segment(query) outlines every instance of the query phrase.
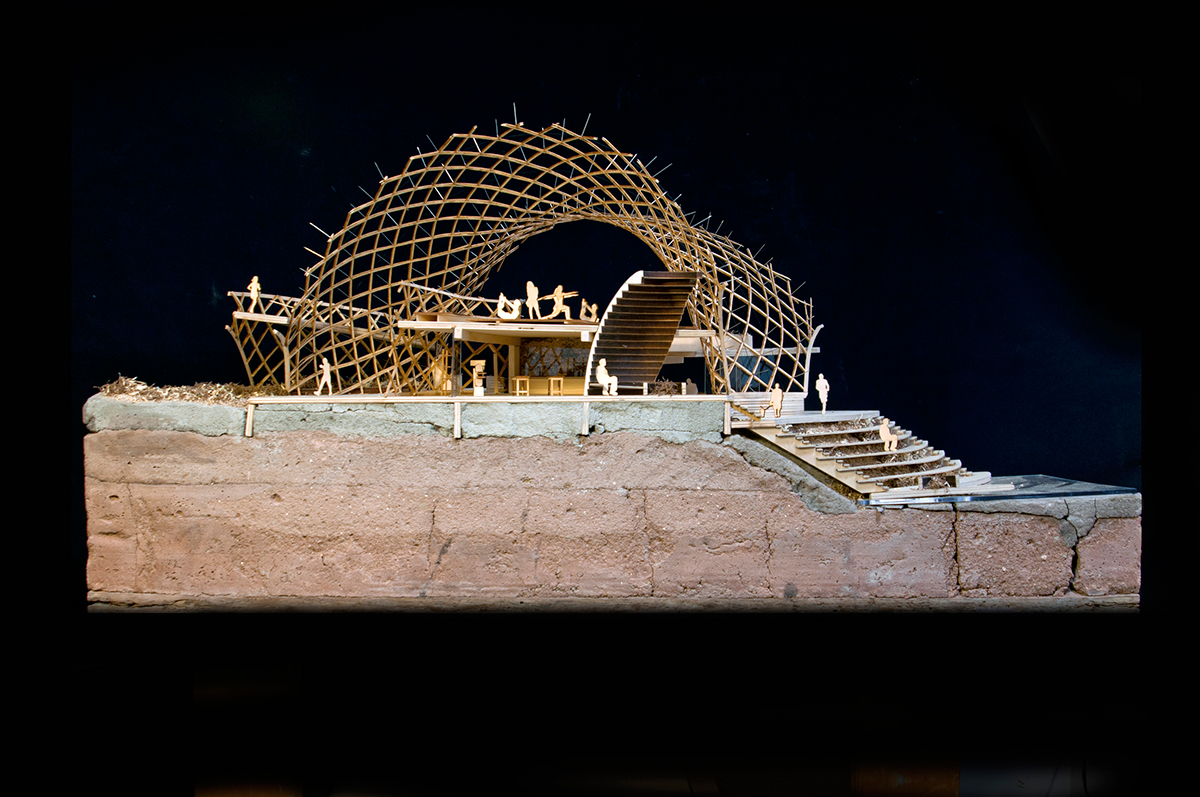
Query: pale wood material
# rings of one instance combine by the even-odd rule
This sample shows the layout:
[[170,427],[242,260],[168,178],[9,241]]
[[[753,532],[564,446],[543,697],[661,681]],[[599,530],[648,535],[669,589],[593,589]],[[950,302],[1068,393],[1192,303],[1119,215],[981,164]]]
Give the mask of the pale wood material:
[[556,318],[562,313],[567,321],[571,321],[571,316],[569,308],[565,305],[564,300],[566,298],[579,296],[577,292],[564,292],[562,285],[560,283],[550,297],[554,302],[554,306],[550,314],[544,317],[548,320]]
[[681,318],[699,280],[697,272],[649,272],[642,270],[632,275],[617,292],[602,317],[588,354],[588,368],[601,359],[606,360],[606,374],[621,384],[636,384],[655,381],[676,340]]
[[829,383],[821,372],[815,385],[822,405],[822,415],[826,414],[830,387]]
[[889,429],[889,422],[887,418],[880,419],[879,434],[884,443],[884,451],[895,452],[899,438]]
[[502,291],[499,296],[497,311],[497,316],[502,319],[509,320],[514,320],[520,317],[521,302],[518,300],[509,300]]
[[254,276],[247,287],[250,297],[250,306],[251,312],[259,303],[261,288],[258,276]]
[[[546,320],[539,302],[552,299],[554,323],[569,324],[569,311],[555,294],[543,298],[531,281],[526,299],[486,299],[480,292],[489,278],[526,239],[577,219],[598,221],[622,228],[645,243],[664,270],[695,272],[700,276],[685,308],[693,327],[717,332],[699,341],[712,390],[717,393],[767,391],[778,382],[788,391],[807,392],[807,359],[815,333],[811,303],[796,298],[788,278],[759,262],[747,249],[702,221],[693,224],[636,156],[618,150],[605,139],[577,134],[558,124],[537,131],[506,123],[492,135],[473,130],[452,136],[434,151],[413,156],[399,173],[382,180],[371,200],[351,210],[342,229],[328,238],[324,255],[306,271],[302,298],[283,300],[288,312],[273,313],[270,298],[251,282],[241,313],[286,316],[285,326],[256,316],[237,318],[229,329],[240,349],[252,384],[279,384],[295,395],[321,381],[321,358],[330,362],[332,390],[341,393],[425,394],[454,390],[470,376],[452,333],[422,325],[422,315],[436,312],[516,322],[523,303],[530,319]],[[580,318],[595,319],[596,307],[581,301]],[[279,339],[270,331],[271,326],[284,326]],[[561,300],[578,294],[561,291]]]
[[320,395],[323,388],[326,389],[329,395],[333,394],[331,378],[331,367],[327,358],[322,357],[320,366],[321,374],[317,389],[314,391],[314,395]]
[[532,281],[527,281],[527,295],[526,304],[529,314],[529,318],[532,319],[536,316],[537,319],[543,319],[539,304],[539,300],[538,289]]
[[485,396],[484,371],[486,364],[486,360],[478,359],[474,359],[469,361],[472,368],[472,377],[473,395],[478,396]]
[[606,358],[601,358],[595,369],[596,381],[602,388],[602,395],[616,395],[618,380],[617,376],[610,376],[607,369],[607,362]]

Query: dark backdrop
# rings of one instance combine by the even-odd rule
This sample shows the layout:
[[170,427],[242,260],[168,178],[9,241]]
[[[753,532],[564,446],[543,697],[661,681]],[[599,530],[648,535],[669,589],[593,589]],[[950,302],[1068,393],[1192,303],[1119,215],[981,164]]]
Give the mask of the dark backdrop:
[[[832,408],[878,409],[975,470],[1004,475],[1040,473],[1141,489],[1142,297],[1146,263],[1142,207],[1144,27],[1098,8],[1068,20],[1006,9],[962,14],[728,6],[709,14],[696,4],[665,13],[642,6],[493,6],[389,11],[349,4],[261,13],[234,6],[179,6],[157,17],[99,3],[71,19],[80,36],[71,41],[72,457],[69,592],[82,606],[84,556],[80,408],[95,387],[124,374],[157,384],[245,380],[236,348],[223,328],[233,307],[226,295],[258,275],[267,293],[296,294],[324,239],[309,223],[333,234],[379,179],[453,134],[518,118],[530,129],[564,121],[653,163],[666,192],[790,276],[824,325],[813,366],[832,382]],[[287,626],[253,647],[262,627],[173,622],[163,648],[162,626],[94,625],[75,683],[94,696],[98,666],[123,673],[100,708],[124,706],[130,694],[144,717],[185,718],[192,696],[183,670],[258,662],[280,683],[278,666],[317,667],[322,688],[280,736],[250,716],[229,718],[229,745],[270,737],[281,750],[315,716],[332,720],[340,683],[388,684],[387,723],[428,730],[418,750],[436,758],[441,740],[476,739],[497,762],[506,758],[510,717],[568,746],[575,733],[613,740],[649,736],[703,758],[721,753],[711,742],[794,751],[801,740],[825,749],[886,751],[916,725],[937,750],[962,751],[983,727],[992,745],[1057,738],[1052,730],[1135,732],[1141,714],[1092,687],[1116,646],[1110,625],[1070,629],[1069,653],[1044,623],[944,627],[838,624],[750,625],[728,619],[685,623],[649,647],[644,623],[611,637],[580,638],[575,621],[555,625],[575,648],[524,627],[477,637],[478,625],[456,625],[448,648],[443,623],[388,625],[330,640],[332,625]],[[580,222],[530,240],[504,267],[513,280],[527,271],[594,296],[653,262],[631,235]],[[549,700],[547,674],[557,696],[636,676],[651,693],[618,711],[623,736],[607,736],[606,703]],[[513,635],[540,657],[533,667],[506,670]],[[459,700],[471,694],[478,712],[430,711],[424,701]],[[365,685],[353,717],[368,725],[378,719]],[[365,683],[355,664],[366,654],[377,669]],[[543,695],[534,715],[521,708],[531,691]],[[587,285],[567,277],[583,267],[592,275]],[[169,684],[166,702],[148,684]]]
[[[973,469],[1003,475],[1038,473],[1141,488],[1141,326],[1136,171],[1141,95],[1136,28],[1097,20],[1066,24],[998,13],[953,19],[908,13],[804,11],[795,21],[759,14],[706,17],[638,11],[566,24],[557,18],[497,10],[485,11],[256,16],[217,14],[149,30],[108,10],[95,16],[96,43],[76,58],[72,97],[72,410],[97,386],[122,374],[158,384],[246,380],[236,349],[224,330],[233,304],[226,296],[258,274],[266,292],[296,295],[325,238],[310,223],[333,234],[379,180],[451,134],[518,118],[530,129],[565,120],[649,161],[668,194],[791,277],[824,325],[813,366],[832,382],[831,407],[880,410]],[[608,291],[635,270],[656,265],[636,239],[614,228],[581,222],[558,227],[523,246],[497,275],[518,285],[526,273],[568,283],[604,306]],[[582,267],[593,275],[585,285],[573,274]]]

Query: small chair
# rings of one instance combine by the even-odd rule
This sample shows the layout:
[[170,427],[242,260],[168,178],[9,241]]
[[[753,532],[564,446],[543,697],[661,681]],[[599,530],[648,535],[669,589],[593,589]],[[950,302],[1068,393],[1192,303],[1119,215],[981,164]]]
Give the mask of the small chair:
[[564,377],[558,376],[552,376],[548,378],[549,384],[548,395],[553,396],[557,395],[560,396],[564,395]]
[[529,396],[529,376],[513,376],[512,381],[513,395],[522,396]]

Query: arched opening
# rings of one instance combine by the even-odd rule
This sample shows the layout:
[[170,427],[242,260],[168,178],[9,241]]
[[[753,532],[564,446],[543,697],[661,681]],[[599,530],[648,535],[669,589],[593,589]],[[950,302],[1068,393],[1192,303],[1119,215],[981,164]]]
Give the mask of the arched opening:
[[496,136],[471,132],[452,136],[436,151],[411,157],[401,174],[383,179],[372,201],[351,210],[341,231],[330,237],[324,257],[307,272],[304,297],[296,301],[288,328],[284,379],[290,391],[310,390],[326,357],[337,375],[337,392],[423,392],[444,385],[449,334],[428,319],[439,316],[494,317],[500,292],[510,300],[525,299],[528,281],[545,297],[559,284],[571,296],[575,318],[584,297],[600,311],[620,285],[638,270],[695,273],[684,322],[715,332],[717,337],[701,341],[707,383],[712,392],[764,390],[781,381],[793,387],[803,385],[802,353],[813,334],[810,305],[792,296],[788,279],[756,261],[746,248],[692,223],[636,156],[616,150],[606,139],[578,135],[556,124],[537,132],[509,124]]

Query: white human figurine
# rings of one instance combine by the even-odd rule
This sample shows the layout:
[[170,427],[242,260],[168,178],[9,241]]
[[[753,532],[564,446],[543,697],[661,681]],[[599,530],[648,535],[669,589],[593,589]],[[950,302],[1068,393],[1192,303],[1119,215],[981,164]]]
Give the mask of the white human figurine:
[[684,386],[684,395],[698,395],[698,386],[688,377]]
[[826,408],[830,386],[830,385],[821,372],[818,378],[816,386],[822,406],[822,414],[826,414]]
[[527,281],[527,296],[526,303],[528,310],[530,319],[542,319],[542,314],[538,305],[539,297],[538,289],[531,281]]
[[782,412],[783,392],[778,383],[777,383],[771,393],[770,405],[773,410],[776,418],[780,417]]
[[597,382],[602,386],[602,395],[617,395],[616,391],[618,380],[616,376],[610,376],[607,371],[606,364],[606,358],[601,358],[595,370]]
[[250,303],[247,310],[252,312],[255,305],[260,305],[261,310],[261,306],[259,301],[261,289],[258,276],[254,276],[251,282],[247,287],[250,293]]
[[500,293],[497,308],[497,314],[499,318],[507,320],[514,320],[520,317],[521,300],[508,300],[504,293]]
[[321,367],[322,375],[317,389],[313,395],[320,395],[322,388],[328,388],[328,394],[332,396],[331,373],[331,367],[327,358],[322,357]]
[[898,436],[889,430],[889,421],[886,417],[881,419],[879,431],[881,439],[884,443],[884,451],[895,451],[897,446]]
[[589,305],[587,301],[581,299],[581,306],[579,315],[581,321],[597,321],[598,317],[597,313],[598,307],[595,303]]
[[549,319],[555,319],[560,313],[564,314],[567,321],[571,320],[570,310],[564,303],[564,299],[567,294],[564,294],[563,287],[560,283],[556,288],[550,297],[554,299],[554,306],[551,313],[544,318]]
[[473,395],[477,397],[485,395],[485,388],[483,372],[486,360],[479,359],[470,361],[473,371]]

